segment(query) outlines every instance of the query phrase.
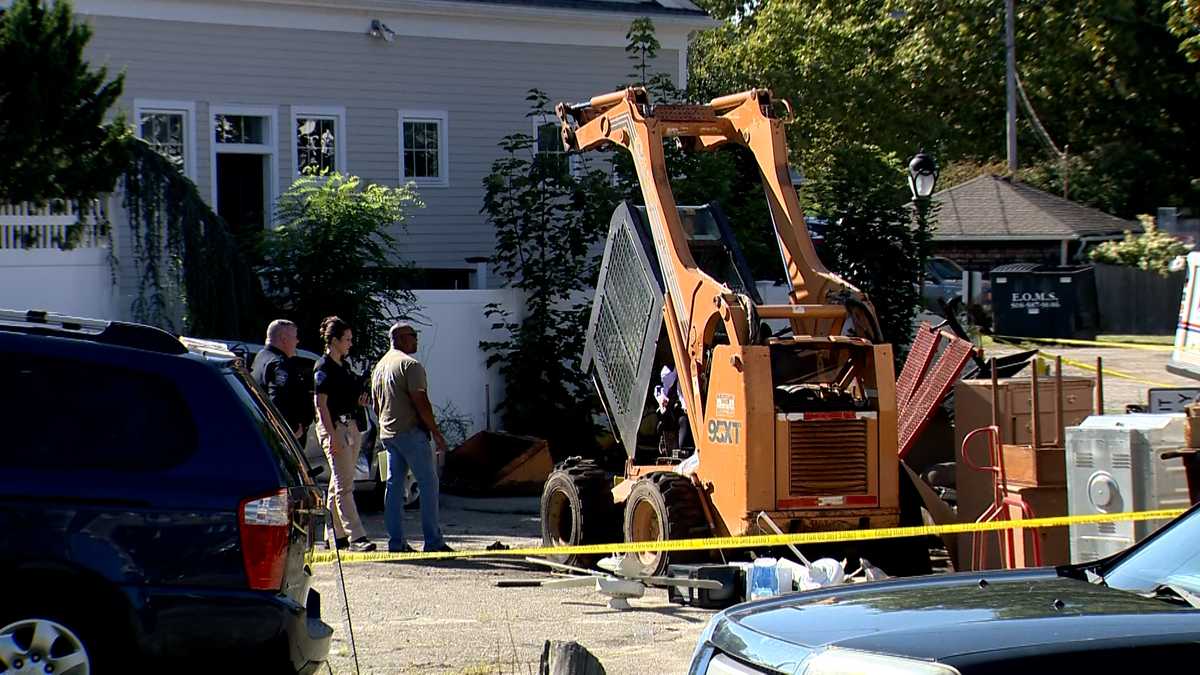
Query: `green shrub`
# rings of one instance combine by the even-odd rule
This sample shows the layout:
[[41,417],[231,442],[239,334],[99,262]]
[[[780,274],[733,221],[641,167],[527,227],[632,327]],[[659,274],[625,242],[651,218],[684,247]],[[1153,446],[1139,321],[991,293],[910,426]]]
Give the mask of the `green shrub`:
[[359,178],[336,173],[326,176],[305,175],[295,181],[278,201],[274,228],[264,233],[259,248],[262,264],[259,270],[267,296],[280,314],[298,323],[302,345],[315,351],[322,351],[318,335],[321,318],[336,314],[351,324],[355,339],[354,352],[372,359],[388,350],[387,325],[393,320],[407,315],[417,306],[409,287],[411,270],[400,262],[400,245],[393,232],[404,224],[410,209],[424,206],[412,186],[389,187],[376,184],[362,185]]
[[1144,232],[1139,235],[1127,230],[1123,240],[1106,242],[1099,245],[1090,252],[1089,257],[1093,262],[1134,267],[1167,276],[1170,271],[1172,261],[1191,250],[1191,246],[1158,229],[1152,216],[1142,215],[1138,217],[1143,226]]

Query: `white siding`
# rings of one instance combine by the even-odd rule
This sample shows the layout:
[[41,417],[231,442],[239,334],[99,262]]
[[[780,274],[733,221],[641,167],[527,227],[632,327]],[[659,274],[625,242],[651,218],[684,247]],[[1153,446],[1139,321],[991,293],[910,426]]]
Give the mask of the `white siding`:
[[[125,72],[124,110],[131,116],[134,98],[194,101],[197,119],[196,178],[201,195],[211,201],[211,105],[275,106],[280,124],[277,154],[280,191],[285,190],[294,173],[290,106],[336,106],[345,108],[347,170],[370,181],[395,185],[400,175],[397,112],[406,108],[448,111],[450,186],[421,189],[427,208],[414,214],[402,243],[405,256],[419,266],[468,268],[464,258],[492,254],[493,235],[480,213],[483,180],[500,151],[496,144],[506,133],[529,133],[525,92],[534,87],[545,90],[552,100],[580,101],[624,83],[631,66],[621,45],[573,47],[527,43],[400,36],[391,43],[354,33],[93,16],[86,17],[94,29],[88,57],[94,64]],[[656,64],[673,71],[681,61],[676,50],[661,50]]]

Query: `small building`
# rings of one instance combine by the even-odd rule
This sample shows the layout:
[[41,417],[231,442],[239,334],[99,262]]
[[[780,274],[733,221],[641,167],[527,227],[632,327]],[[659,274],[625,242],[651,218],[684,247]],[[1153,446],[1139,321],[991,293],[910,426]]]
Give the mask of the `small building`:
[[1097,242],[1122,238],[1125,231],[1141,232],[1142,227],[1135,221],[1126,220],[1037,189],[1010,178],[987,174],[935,193],[932,198],[938,209],[932,236],[933,254],[954,260],[967,270],[986,272],[999,265],[1020,262],[1066,265],[1080,260],[1087,248]]

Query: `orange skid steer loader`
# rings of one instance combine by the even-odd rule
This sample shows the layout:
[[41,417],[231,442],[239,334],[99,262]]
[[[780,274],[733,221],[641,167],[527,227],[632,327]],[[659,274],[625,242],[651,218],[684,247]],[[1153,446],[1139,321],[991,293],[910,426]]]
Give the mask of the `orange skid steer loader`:
[[[558,465],[545,484],[541,501],[543,541],[548,546],[759,534],[762,513],[785,532],[892,527],[902,524],[893,351],[882,339],[874,309],[862,292],[827,270],[816,256],[788,170],[784,126],[791,112],[780,118],[769,91],[753,90],[714,99],[706,105],[652,105],[644,89],[632,88],[557,107],[566,148],[576,152],[614,145],[631,153],[646,206],[621,203],[612,218],[586,339],[584,362],[595,382],[616,437],[627,453],[623,481],[616,483],[595,461],[573,457]],[[757,162],[790,288],[787,305],[764,305],[728,223],[717,206],[680,207],[670,189],[662,142],[672,136],[688,151],[711,151],[729,143],[747,147]],[[886,560],[911,572],[929,569],[928,549],[891,539],[869,557],[890,573]],[[659,574],[684,554],[660,552],[639,555],[645,574]],[[561,556],[558,561],[585,565],[595,561],[585,556]],[[772,333],[768,319],[787,326]]]

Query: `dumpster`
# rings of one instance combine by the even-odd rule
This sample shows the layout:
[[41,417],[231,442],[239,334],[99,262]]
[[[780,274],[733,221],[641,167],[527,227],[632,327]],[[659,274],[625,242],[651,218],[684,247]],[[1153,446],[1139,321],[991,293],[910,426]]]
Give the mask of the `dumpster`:
[[1015,263],[995,268],[989,272],[996,334],[1009,336],[1078,339],[1095,339],[1099,323],[1099,313],[1093,266],[1058,267],[1027,263]]

